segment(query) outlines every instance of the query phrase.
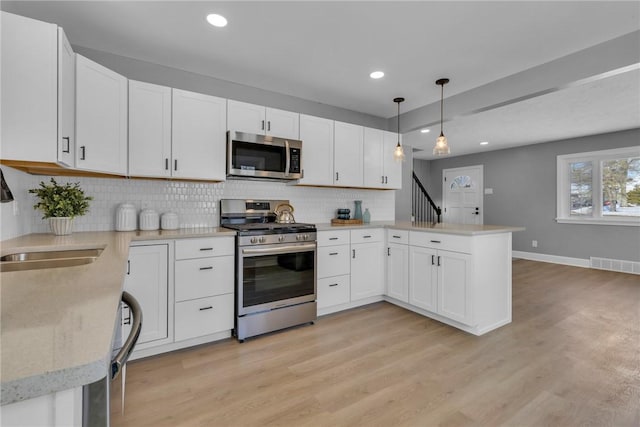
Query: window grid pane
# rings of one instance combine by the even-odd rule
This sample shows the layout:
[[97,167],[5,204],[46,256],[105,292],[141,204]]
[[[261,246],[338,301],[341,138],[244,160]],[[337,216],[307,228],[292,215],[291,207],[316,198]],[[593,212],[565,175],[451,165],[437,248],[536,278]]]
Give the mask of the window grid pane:
[[571,192],[570,203],[570,216],[591,216],[593,212],[593,196],[592,192],[593,180],[593,166],[591,161],[585,162],[573,162],[569,164],[570,176],[570,188]]
[[602,161],[601,165],[602,175],[602,198],[603,204],[601,213],[605,216],[640,217],[640,157],[626,157],[615,159]]

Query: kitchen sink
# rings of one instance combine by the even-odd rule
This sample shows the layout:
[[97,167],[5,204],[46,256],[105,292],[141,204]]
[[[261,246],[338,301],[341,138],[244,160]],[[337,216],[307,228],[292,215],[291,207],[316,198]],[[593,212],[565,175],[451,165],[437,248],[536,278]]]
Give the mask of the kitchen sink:
[[23,252],[8,254],[0,257],[0,272],[22,271],[27,270],[50,268],[67,267],[89,264],[93,262],[99,257],[103,250],[102,248],[90,248],[88,249],[65,250],[51,251],[43,251]]

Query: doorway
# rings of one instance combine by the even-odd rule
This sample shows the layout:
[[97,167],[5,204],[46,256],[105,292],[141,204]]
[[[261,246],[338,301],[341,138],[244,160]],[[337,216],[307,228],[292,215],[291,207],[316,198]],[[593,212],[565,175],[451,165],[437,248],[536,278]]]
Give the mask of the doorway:
[[444,207],[443,216],[443,222],[449,223],[470,224],[474,224],[478,225],[483,224],[483,165],[478,165],[461,168],[443,169],[443,203]]

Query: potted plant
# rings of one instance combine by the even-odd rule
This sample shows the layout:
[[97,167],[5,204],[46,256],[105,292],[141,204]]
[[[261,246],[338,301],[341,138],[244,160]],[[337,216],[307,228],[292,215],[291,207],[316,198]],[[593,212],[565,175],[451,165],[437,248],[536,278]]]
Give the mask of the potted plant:
[[77,216],[81,216],[88,212],[89,202],[92,198],[85,195],[84,191],[80,188],[79,183],[69,183],[62,185],[58,184],[54,178],[50,178],[50,185],[40,181],[40,188],[29,189],[29,193],[34,194],[39,198],[39,202],[34,205],[34,209],[41,210],[44,214],[42,218],[48,219],[52,232],[57,235],[66,235],[71,234],[73,226],[73,219]]

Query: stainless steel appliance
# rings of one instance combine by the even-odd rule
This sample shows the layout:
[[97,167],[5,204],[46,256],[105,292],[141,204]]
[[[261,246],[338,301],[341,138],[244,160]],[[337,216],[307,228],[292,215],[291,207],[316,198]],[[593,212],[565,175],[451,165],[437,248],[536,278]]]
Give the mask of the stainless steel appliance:
[[227,176],[234,177],[275,179],[284,180],[295,180],[302,178],[302,141],[286,139],[263,135],[259,135],[233,131],[227,131]]
[[[83,427],[108,427],[110,424],[110,385],[112,380],[116,379],[120,372],[124,372],[126,363],[135,346],[140,334],[142,326],[142,310],[140,304],[132,295],[125,291],[122,295],[122,303],[126,304],[130,311],[130,315],[133,319],[131,331],[120,348],[121,338],[121,316],[117,316],[116,331],[114,339],[114,348],[117,353],[108,366],[108,371],[103,379],[87,385],[83,386],[83,406],[82,423]],[[123,389],[122,404],[124,410],[124,376],[123,379]]]
[[221,226],[237,230],[236,245],[236,309],[235,332],[237,339],[242,342],[246,338],[281,329],[315,321],[317,315],[316,296],[317,267],[316,246],[316,228],[314,224],[294,223],[277,223],[274,208],[289,201],[259,200],[237,200],[223,199],[221,203]]

